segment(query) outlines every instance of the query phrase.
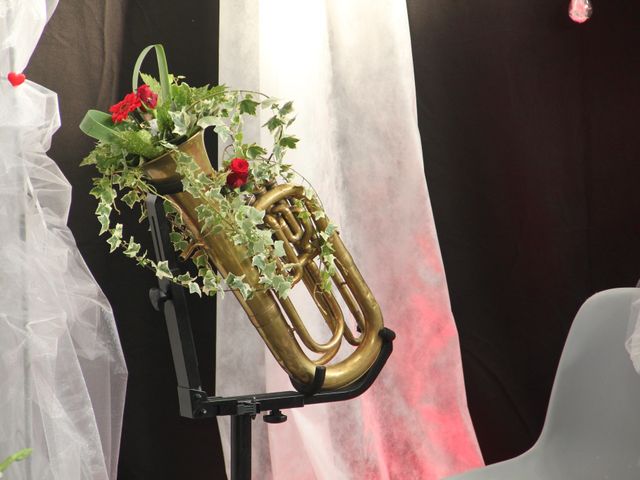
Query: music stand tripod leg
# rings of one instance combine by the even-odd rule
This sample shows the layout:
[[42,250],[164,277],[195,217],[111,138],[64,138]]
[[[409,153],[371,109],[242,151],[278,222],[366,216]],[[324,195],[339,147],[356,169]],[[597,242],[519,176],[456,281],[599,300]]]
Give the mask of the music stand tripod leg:
[[231,415],[231,480],[251,480],[251,442],[252,415],[248,414]]

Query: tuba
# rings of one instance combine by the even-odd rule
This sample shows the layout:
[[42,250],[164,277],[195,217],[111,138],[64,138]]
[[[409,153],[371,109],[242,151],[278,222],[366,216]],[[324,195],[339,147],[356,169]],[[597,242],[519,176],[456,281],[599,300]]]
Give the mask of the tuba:
[[[274,357],[290,377],[294,386],[300,391],[333,390],[347,386],[361,378],[375,362],[382,347],[380,332],[383,328],[383,320],[380,308],[337,232],[330,237],[336,260],[336,273],[331,277],[335,288],[328,292],[321,289],[320,271],[317,262],[319,251],[312,240],[328,226],[326,218],[314,219],[313,215],[299,215],[301,207],[312,213],[315,205],[305,196],[303,187],[291,184],[276,184],[257,193],[253,206],[265,212],[264,223],[272,232],[275,239],[283,241],[288,263],[293,266],[293,286],[301,284],[306,287],[331,333],[330,339],[322,344],[314,340],[299,315],[290,298],[283,299],[259,284],[259,274],[245,248],[236,244],[223,232],[213,233],[204,237],[204,249],[211,263],[225,277],[230,273],[240,276],[254,289],[253,295],[246,300],[238,290],[232,291]],[[144,173],[159,191],[180,182],[172,152],[167,153],[143,165]],[[202,230],[195,210],[200,202],[185,191],[167,194],[178,209],[187,228],[196,233]],[[179,146],[179,150],[190,155],[206,175],[214,173],[203,142],[203,132],[201,131]],[[337,290],[357,326],[355,333],[345,322],[345,313],[333,292]],[[343,344],[343,339],[354,348],[345,359],[331,363]],[[302,345],[317,358],[309,358]]]

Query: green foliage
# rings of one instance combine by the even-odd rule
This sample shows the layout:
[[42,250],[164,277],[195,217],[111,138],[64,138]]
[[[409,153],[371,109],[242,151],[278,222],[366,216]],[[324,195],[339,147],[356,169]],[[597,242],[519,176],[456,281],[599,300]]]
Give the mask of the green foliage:
[[260,102],[254,101],[248,94],[244,99],[239,102],[239,110],[241,114],[256,115],[256,109],[260,104]]
[[137,155],[148,159],[152,159],[162,154],[164,150],[153,137],[151,133],[147,130],[131,130],[122,132],[119,135],[119,143],[122,149],[133,155]]
[[[256,288],[271,288],[282,298],[287,298],[292,287],[291,268],[285,243],[264,224],[265,212],[252,206],[255,192],[263,190],[274,183],[291,181],[295,172],[283,159],[288,150],[295,149],[299,139],[286,131],[295,119],[292,101],[284,103],[259,93],[233,90],[223,85],[191,87],[181,77],[169,75],[162,47],[155,45],[144,49],[134,68],[133,87],[137,88],[138,76],[160,97],[155,108],[143,108],[131,113],[123,122],[114,125],[109,114],[93,110],[87,113],[81,125],[83,131],[98,140],[97,146],[81,161],[81,166],[92,165],[99,174],[93,181],[91,193],[98,203],[95,213],[100,224],[100,235],[105,235],[110,251],[120,250],[139,265],[153,271],[158,278],[172,280],[198,296],[224,294],[226,288],[239,291],[244,298],[250,298]],[[158,194],[144,176],[142,164],[170,151],[185,191],[194,197],[198,204],[195,210],[201,231],[194,231],[186,227],[182,213],[169,197],[163,197],[164,209],[172,229],[170,236],[173,247],[182,258],[192,262],[196,273],[173,273],[166,261],[154,262],[133,236],[125,234],[122,224],[113,220],[124,206],[140,212],[140,222],[146,217],[145,200],[149,194]],[[246,251],[258,274],[259,284],[252,287],[244,277],[229,273],[225,279],[216,272],[203,247],[208,236],[225,235]],[[328,223],[322,210],[317,205],[313,191],[307,187],[304,199],[294,202],[298,217],[306,221],[321,221],[328,226],[312,240],[320,252],[322,288],[331,289],[331,277],[336,270],[331,239],[336,227]],[[212,127],[221,142],[227,142],[221,161],[221,172],[205,175],[191,156],[178,150],[177,146],[201,130]],[[267,119],[264,125],[272,135],[271,146],[260,145],[246,138],[243,128],[247,117],[262,116]],[[249,161],[249,172],[246,185],[233,189],[226,185],[228,164],[235,156]],[[145,55],[155,48],[158,61],[159,79],[140,71]]]
[[3,460],[0,464],[0,477],[2,474],[9,466],[15,462],[24,460],[30,456],[32,452],[32,448],[25,448],[10,456]]
[[146,83],[151,89],[151,90],[157,94],[161,94],[161,87],[160,82],[150,75],[141,72],[140,75],[145,85]]

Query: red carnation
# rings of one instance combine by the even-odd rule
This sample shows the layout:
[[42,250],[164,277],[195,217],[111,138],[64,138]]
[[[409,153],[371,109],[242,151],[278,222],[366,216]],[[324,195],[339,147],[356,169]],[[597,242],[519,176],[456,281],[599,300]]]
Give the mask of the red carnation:
[[232,188],[239,188],[247,183],[249,168],[249,164],[245,159],[241,158],[235,158],[230,161],[229,168],[230,172],[227,177],[227,185]]
[[136,94],[139,100],[148,108],[153,109],[157,106],[158,96],[147,84],[143,84],[138,87]]
[[112,113],[112,119],[113,123],[119,123],[125,120],[129,114],[134,111],[142,105],[140,100],[135,93],[130,93],[125,96],[123,100],[110,107],[108,111]]

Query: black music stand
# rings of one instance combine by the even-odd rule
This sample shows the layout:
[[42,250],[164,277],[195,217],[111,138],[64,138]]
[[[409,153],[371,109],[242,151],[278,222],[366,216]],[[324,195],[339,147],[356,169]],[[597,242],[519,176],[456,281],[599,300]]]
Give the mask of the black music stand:
[[[194,419],[208,418],[216,416],[231,416],[231,480],[251,480],[251,423],[258,413],[269,412],[262,417],[266,423],[283,423],[287,418],[282,409],[303,407],[307,404],[326,403],[352,399],[362,394],[372,385],[392,352],[395,333],[384,327],[379,333],[383,342],[380,354],[366,374],[353,384],[335,391],[322,391],[316,386],[302,386],[292,382],[297,391],[290,391],[228,397],[210,396],[202,388],[196,352],[184,288],[166,279],[158,279],[159,287],[150,289],[149,296],[155,309],[164,312],[178,384],[178,393],[181,416]],[[148,195],[146,203],[150,228],[157,262],[167,260],[173,274],[179,274],[176,263],[176,257],[169,238],[169,228],[162,203],[157,201],[157,195]],[[315,383],[322,384],[323,370],[318,368]]]

